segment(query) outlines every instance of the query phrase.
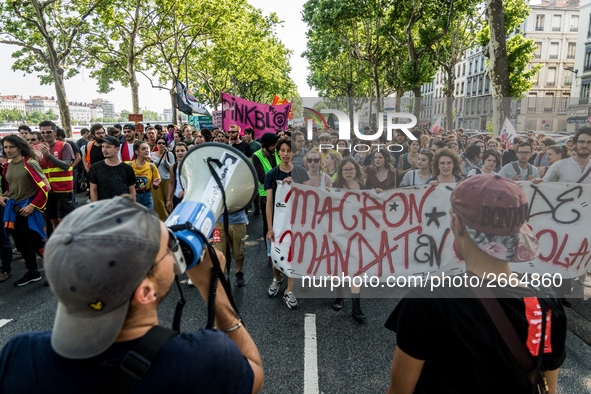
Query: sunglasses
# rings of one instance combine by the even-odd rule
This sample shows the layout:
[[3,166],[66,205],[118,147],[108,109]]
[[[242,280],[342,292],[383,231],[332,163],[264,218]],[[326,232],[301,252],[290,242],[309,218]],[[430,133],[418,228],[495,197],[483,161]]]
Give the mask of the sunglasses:
[[50,134],[54,132],[51,130],[47,130],[49,131],[42,131],[39,133],[44,134]]
[[28,142],[37,142],[37,139],[27,139]]
[[166,145],[166,143],[164,142],[157,142],[157,145]]
[[319,163],[320,161],[320,159],[318,158],[312,159],[314,158],[308,158],[307,161],[309,163]]

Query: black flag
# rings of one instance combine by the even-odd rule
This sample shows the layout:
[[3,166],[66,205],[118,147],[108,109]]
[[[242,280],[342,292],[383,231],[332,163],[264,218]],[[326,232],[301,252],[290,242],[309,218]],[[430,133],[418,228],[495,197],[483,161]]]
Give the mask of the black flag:
[[206,108],[200,103],[197,100],[187,88],[184,84],[182,84],[177,78],[176,83],[176,92],[174,98],[174,106],[180,111],[188,115],[198,114],[210,116],[210,115]]

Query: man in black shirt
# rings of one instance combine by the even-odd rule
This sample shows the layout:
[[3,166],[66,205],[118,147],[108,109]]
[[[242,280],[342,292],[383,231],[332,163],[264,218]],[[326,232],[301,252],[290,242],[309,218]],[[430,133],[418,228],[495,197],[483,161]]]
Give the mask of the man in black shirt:
[[110,136],[100,140],[102,147],[102,153],[106,158],[91,167],[88,176],[90,183],[90,197],[93,202],[100,200],[107,199],[127,193],[131,194],[135,198],[135,188],[136,178],[132,167],[122,162],[119,158],[119,151],[120,147],[118,138]]
[[[386,323],[387,328],[397,333],[397,347],[392,365],[390,393],[530,393],[534,389],[529,375],[536,370],[540,351],[542,353],[541,366],[551,392],[556,392],[558,369],[565,359],[566,317],[562,306],[555,296],[540,295],[530,288],[521,286],[516,274],[512,273],[509,263],[531,261],[539,255],[538,241],[525,223],[529,206],[526,195],[519,185],[505,177],[484,174],[471,177],[458,183],[451,195],[450,226],[455,237],[455,249],[458,257],[465,261],[467,272],[450,278],[449,285],[430,291],[430,286],[411,289],[404,299],[400,302]],[[530,361],[533,369],[526,371],[512,354],[520,350],[523,354],[522,359]],[[541,350],[542,324],[546,309],[545,340]],[[513,328],[515,340],[505,342],[505,333]],[[518,283],[502,286],[502,277],[512,279]],[[492,290],[489,294],[483,294],[487,289]],[[495,314],[492,309],[498,308]]]
[[234,147],[243,153],[246,157],[251,158],[253,152],[252,151],[249,144],[246,142],[241,140],[240,135],[240,126],[236,125],[231,125],[229,129],[229,133],[230,137],[229,141],[229,145]]
[[101,124],[95,124],[91,126],[90,132],[92,139],[82,150],[81,148],[82,156],[82,162],[87,173],[91,166],[96,163],[104,159],[102,152],[101,145],[99,141],[106,136],[106,132],[104,128]]
[[508,164],[517,160],[517,150],[519,146],[523,141],[520,137],[515,137],[512,143],[513,144],[511,149],[508,149],[503,153],[502,158],[502,166],[504,166]]

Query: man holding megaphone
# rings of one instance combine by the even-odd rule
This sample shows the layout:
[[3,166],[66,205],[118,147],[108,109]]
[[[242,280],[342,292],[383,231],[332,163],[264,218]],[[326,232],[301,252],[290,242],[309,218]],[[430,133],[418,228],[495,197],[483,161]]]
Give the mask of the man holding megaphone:
[[[182,392],[198,388],[203,392],[259,392],[263,385],[262,362],[256,346],[234,311],[225,292],[219,286],[215,298],[215,322],[217,330],[200,330],[181,334],[158,326],[157,309],[171,288],[175,274],[182,272],[185,262],[177,237],[148,209],[126,198],[117,197],[83,206],[69,214],[56,229],[46,246],[45,261],[46,275],[52,290],[59,300],[53,331],[21,334],[10,340],[0,355],[0,392],[41,392],[48,393],[81,392]],[[206,251],[198,264],[185,271],[206,300],[212,277],[212,261]],[[225,262],[222,253],[216,254],[223,268]]]

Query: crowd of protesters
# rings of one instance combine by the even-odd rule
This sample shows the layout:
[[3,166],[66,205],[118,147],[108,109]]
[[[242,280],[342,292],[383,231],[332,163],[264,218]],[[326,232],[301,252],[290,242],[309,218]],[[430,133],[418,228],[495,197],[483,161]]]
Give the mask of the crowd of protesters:
[[[271,261],[271,242],[275,236],[273,229],[274,201],[278,182],[303,184],[328,190],[374,190],[379,193],[396,188],[459,182],[464,178],[483,179],[480,175],[502,175],[499,185],[511,190],[512,181],[591,183],[591,128],[581,128],[567,145],[557,145],[555,140],[541,134],[529,133],[526,139],[517,137],[510,143],[494,137],[468,137],[462,129],[432,133],[428,130],[412,129],[409,135],[400,130],[395,133],[393,142],[382,137],[370,144],[356,138],[340,139],[338,130],[314,129],[310,139],[305,128],[263,134],[256,139],[254,129],[231,125],[227,132],[219,129],[194,129],[191,125],[137,128],[134,124],[105,128],[100,123],[82,131],[77,142],[66,141],[64,132],[51,121],[40,122],[40,133],[34,133],[26,126],[21,126],[19,134],[2,138],[2,192],[0,210],[5,228],[0,234],[0,283],[11,277],[12,253],[23,255],[27,273],[13,285],[22,286],[43,279],[37,267],[36,256],[43,256],[45,241],[67,215],[85,202],[75,200],[76,193],[88,188],[90,202],[126,195],[157,214],[162,222],[182,200],[186,184],[179,171],[179,162],[192,149],[205,142],[216,142],[234,147],[251,160],[258,178],[258,197],[251,208],[230,215],[228,233],[219,219],[212,236],[217,249],[225,254],[227,245],[237,265],[235,286],[246,286],[243,270],[246,233],[249,209],[253,215],[262,215],[262,233],[274,278],[267,291],[269,297],[275,297],[286,282],[283,300],[288,308],[297,309],[298,303],[289,278],[285,279]],[[421,349],[406,338],[411,353],[397,352],[392,371],[393,387],[395,375],[411,376],[408,367],[421,360]],[[472,246],[470,233],[457,224],[471,221],[468,213],[462,213],[458,204],[452,223],[454,234],[464,244],[462,252],[470,255],[466,262],[478,254]],[[387,327],[410,338],[417,327],[401,327],[401,315],[413,315],[402,303],[392,316]],[[349,289],[352,300],[352,317],[362,323],[368,317],[361,311],[360,288],[353,286]],[[335,311],[343,310],[345,296],[340,288],[332,306]],[[526,198],[517,188],[511,192],[518,199]],[[555,357],[551,364],[556,368],[562,361]],[[571,289],[563,288],[561,296],[567,295]],[[589,287],[587,277],[578,280]],[[421,383],[415,369],[415,384]],[[569,306],[568,300],[562,298],[563,304]],[[14,251],[9,236],[14,240]],[[364,131],[372,135],[371,128]]]

